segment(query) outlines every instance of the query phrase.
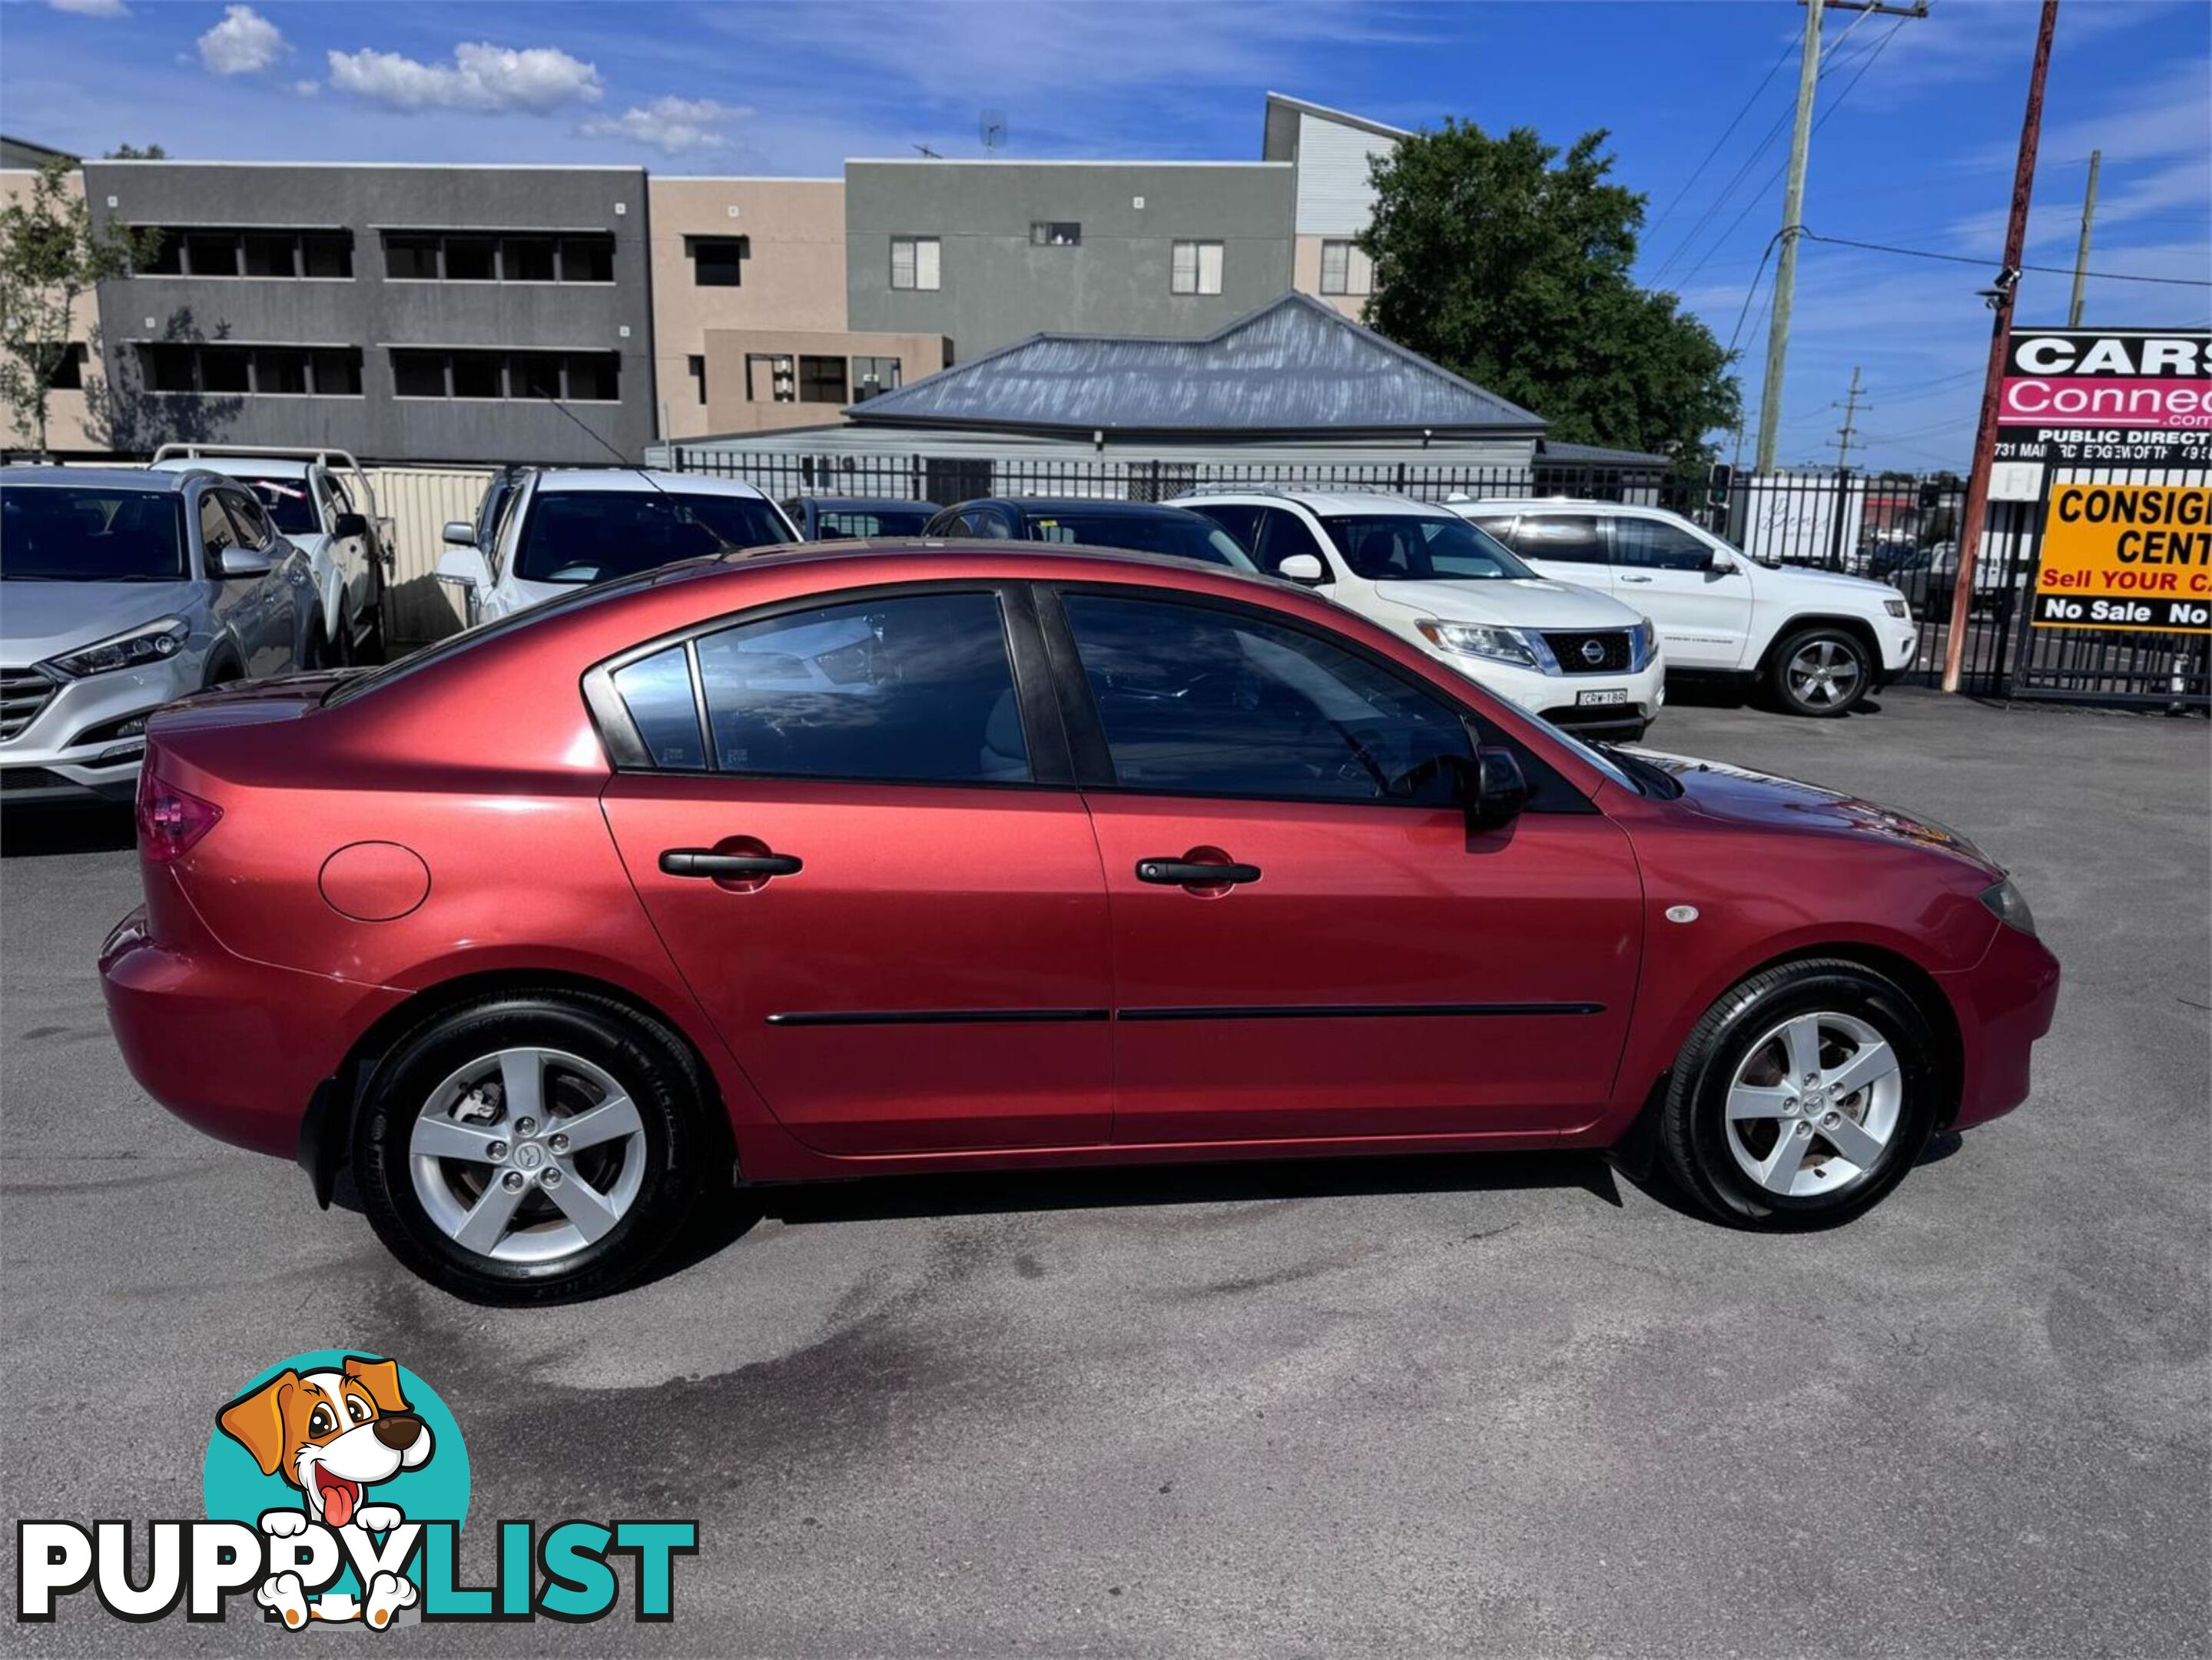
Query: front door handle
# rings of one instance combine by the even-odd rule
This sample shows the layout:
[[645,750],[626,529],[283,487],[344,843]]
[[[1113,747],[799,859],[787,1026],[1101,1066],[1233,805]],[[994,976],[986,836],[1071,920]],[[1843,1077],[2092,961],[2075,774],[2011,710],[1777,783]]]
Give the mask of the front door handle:
[[1649,584],[1653,579],[1648,575],[1627,574],[1622,574],[1619,580],[1629,583]]
[[1259,880],[1262,873],[1257,866],[1238,863],[1212,863],[1178,859],[1145,859],[1136,863],[1135,874],[1139,881],[1161,885],[1203,886],[1249,884]]
[[795,874],[803,869],[803,861],[795,855],[769,853],[757,854],[723,853],[708,848],[674,848],[662,851],[658,860],[660,872],[673,876],[723,879],[750,877],[761,878]]

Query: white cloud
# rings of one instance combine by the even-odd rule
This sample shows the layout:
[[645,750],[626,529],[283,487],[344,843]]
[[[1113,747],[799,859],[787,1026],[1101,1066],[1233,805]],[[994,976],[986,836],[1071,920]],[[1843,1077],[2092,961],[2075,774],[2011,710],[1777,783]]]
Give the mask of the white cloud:
[[47,0],[52,9],[65,13],[96,18],[115,18],[129,15],[129,9],[123,0]]
[[290,90],[300,97],[313,97],[319,95],[322,88],[320,83],[312,79],[301,79],[291,82]]
[[223,19],[198,38],[198,47],[201,63],[212,72],[224,76],[256,73],[270,67],[285,49],[283,37],[279,28],[244,3],[227,6]]
[[618,116],[592,118],[578,130],[586,137],[623,139],[656,149],[672,156],[727,148],[732,141],[718,127],[750,116],[751,110],[706,99],[690,100],[665,95],[645,106],[628,108]]
[[541,113],[571,103],[597,103],[603,95],[603,86],[596,66],[551,46],[517,50],[482,42],[457,45],[452,65],[427,64],[395,53],[364,49],[356,52],[329,52],[331,86],[399,110],[412,112],[434,108],[493,112],[525,111]]

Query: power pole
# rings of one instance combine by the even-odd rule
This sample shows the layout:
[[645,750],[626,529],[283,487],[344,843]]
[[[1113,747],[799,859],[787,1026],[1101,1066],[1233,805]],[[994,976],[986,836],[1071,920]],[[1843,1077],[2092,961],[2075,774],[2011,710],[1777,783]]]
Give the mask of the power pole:
[[1855,423],[1861,394],[1861,368],[1855,365],[1846,401],[1841,406],[1844,410],[1844,417],[1833,444],[1838,452],[1837,465],[1839,472],[1847,471],[1849,453],[1856,441],[1857,431]]
[[2092,233],[2101,159],[2101,150],[2092,150],[2068,319],[2068,328],[2079,327],[2083,309],[2087,265],[2091,248]]
[[1821,17],[1825,9],[1859,11],[1904,17],[1925,17],[1926,0],[1906,6],[1887,4],[1884,0],[1801,0],[1807,10],[1793,136],[1789,162],[1754,467],[1758,472],[1768,472],[1774,466],[1799,240],[1803,229],[1802,213],[1814,96],[1820,69]]
[[1973,593],[1973,578],[1984,525],[2000,399],[2033,186],[2048,67],[2059,0],[2044,0],[2018,149],[2004,253],[1990,302],[1994,319],[1968,488],[1959,528],[1959,555],[1942,688],[1947,694],[1958,691]]

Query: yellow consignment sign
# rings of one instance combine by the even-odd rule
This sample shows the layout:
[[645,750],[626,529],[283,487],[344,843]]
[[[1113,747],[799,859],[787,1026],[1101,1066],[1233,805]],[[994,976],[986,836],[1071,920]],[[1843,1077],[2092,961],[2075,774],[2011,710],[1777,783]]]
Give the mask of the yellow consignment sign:
[[2034,626],[2212,633],[2212,486],[2063,483],[2051,487],[2032,617]]

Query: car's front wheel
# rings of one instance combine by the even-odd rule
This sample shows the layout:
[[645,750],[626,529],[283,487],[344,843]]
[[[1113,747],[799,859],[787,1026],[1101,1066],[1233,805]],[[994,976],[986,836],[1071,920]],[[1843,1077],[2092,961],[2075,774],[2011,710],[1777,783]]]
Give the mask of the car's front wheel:
[[1941,1073],[1933,1031],[1913,999],[1894,982],[1863,965],[1844,960],[1809,960],[1765,970],[1733,988],[1693,1027],[1673,1071],[1661,1110],[1660,1142],[1666,1167],[1683,1190],[1722,1219],[1771,1228],[1826,1225],[1856,1216],[1893,1189],[1918,1158],[1936,1118]]
[[1815,717],[1837,717],[1851,712],[1871,688],[1875,667],[1864,641],[1845,629],[1817,626],[1796,632],[1777,646],[1769,666],[1768,685],[1782,708],[1789,713]]
[[605,999],[568,994],[502,994],[453,1008],[412,1034],[377,1072],[356,1123],[353,1149],[356,1183],[373,1227],[397,1257],[426,1278],[472,1301],[514,1304],[596,1296],[641,1274],[673,1238],[690,1210],[717,1139],[706,1132],[696,1063],[668,1031]]

